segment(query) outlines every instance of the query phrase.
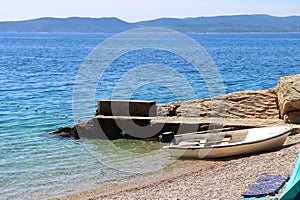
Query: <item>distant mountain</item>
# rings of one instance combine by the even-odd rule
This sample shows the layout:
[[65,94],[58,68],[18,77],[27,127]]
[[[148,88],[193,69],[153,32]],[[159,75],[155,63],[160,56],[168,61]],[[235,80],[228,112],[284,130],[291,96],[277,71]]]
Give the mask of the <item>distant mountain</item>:
[[78,17],[64,18],[53,18],[47,17],[49,18],[42,18],[30,20],[10,22],[0,22],[0,32],[62,32],[66,32],[93,33],[97,33],[101,32],[106,33],[116,33],[124,31],[129,29],[136,28],[136,25],[126,22],[116,18],[82,18]]
[[185,33],[214,33],[212,32],[224,33],[237,32],[235,33],[256,32],[300,32],[300,16],[280,17],[276,17],[268,15],[236,15],[232,16],[203,17],[191,18],[185,18],[181,19],[173,18],[161,18],[153,20],[130,23],[121,20],[117,18],[82,18],[78,17],[64,18],[42,18],[22,21],[4,22],[0,22],[0,32],[62,32],[66,33],[70,32],[89,33],[117,33],[134,28],[149,27],[162,27],[176,30]]
[[193,32],[197,33],[214,32],[226,33],[231,32],[300,32],[300,16],[282,17],[277,17],[266,15],[238,15],[234,16],[226,16],[208,17],[186,18],[182,19],[166,18],[162,18],[154,20],[135,23],[139,26],[161,26],[177,30],[181,32]]

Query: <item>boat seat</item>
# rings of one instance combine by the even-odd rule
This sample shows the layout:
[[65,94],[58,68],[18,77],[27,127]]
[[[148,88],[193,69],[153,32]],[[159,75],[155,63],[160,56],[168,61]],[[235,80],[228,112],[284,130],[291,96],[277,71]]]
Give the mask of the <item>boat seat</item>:
[[222,141],[221,144],[229,144],[232,139],[232,136],[230,135],[225,135],[225,136]]
[[199,142],[184,141],[182,141],[177,145],[184,146],[199,146]]
[[199,142],[199,144],[206,144],[207,143],[207,139],[201,139]]

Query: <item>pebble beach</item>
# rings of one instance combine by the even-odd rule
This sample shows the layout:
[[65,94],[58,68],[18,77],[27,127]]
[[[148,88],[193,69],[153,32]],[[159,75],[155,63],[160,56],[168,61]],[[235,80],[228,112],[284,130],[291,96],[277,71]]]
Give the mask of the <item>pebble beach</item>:
[[[127,180],[119,184],[103,188],[99,188],[89,192],[70,196],[60,199],[86,199],[90,200],[115,199],[130,199],[134,200],[143,199],[193,199],[197,200],[226,199],[242,199],[242,193],[246,191],[249,186],[254,183],[259,176],[263,174],[284,175],[291,175],[297,158],[300,145],[300,134],[295,134],[288,137],[283,147],[274,151],[270,152],[223,159],[203,161],[204,160],[183,160],[181,165],[173,168],[172,166],[164,171],[141,177],[136,177],[130,180]],[[268,197],[270,199],[276,199],[284,189],[284,186],[276,196]]]

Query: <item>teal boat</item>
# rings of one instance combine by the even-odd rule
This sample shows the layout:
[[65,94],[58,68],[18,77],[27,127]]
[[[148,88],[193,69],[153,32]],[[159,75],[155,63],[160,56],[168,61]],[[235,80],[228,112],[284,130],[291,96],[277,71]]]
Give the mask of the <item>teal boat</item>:
[[280,200],[300,200],[300,151],[299,149],[298,158],[295,165],[293,173],[282,195],[279,199]]

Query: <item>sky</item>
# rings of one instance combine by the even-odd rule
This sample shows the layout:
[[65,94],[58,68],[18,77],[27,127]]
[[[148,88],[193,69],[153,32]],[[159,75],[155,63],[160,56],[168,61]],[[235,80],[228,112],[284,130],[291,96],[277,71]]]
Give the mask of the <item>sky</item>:
[[182,18],[189,17],[212,16],[227,15],[250,14],[268,14],[276,16],[287,16],[296,15],[300,16],[300,0],[3,0],[0,4],[0,21],[13,21],[31,19],[43,17],[56,17],[61,18],[77,16],[80,17],[93,17],[97,18],[102,17],[115,17],[129,22],[133,22],[164,17],[169,17]]

